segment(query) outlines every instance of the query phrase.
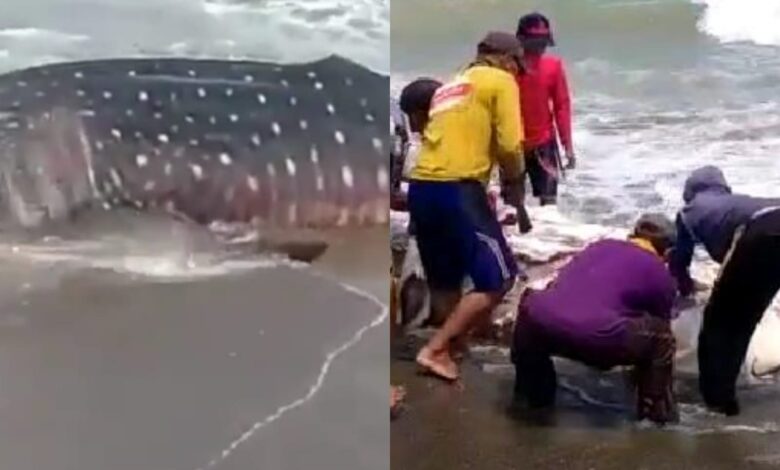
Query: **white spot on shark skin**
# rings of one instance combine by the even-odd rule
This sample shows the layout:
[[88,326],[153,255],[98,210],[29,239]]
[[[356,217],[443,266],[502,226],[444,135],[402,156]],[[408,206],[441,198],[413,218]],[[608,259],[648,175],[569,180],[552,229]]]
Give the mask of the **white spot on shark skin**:
[[145,91],[140,91],[138,94],[138,100],[142,102],[144,102],[148,101],[149,97],[148,93]]
[[354,179],[353,175],[352,170],[348,165],[343,165],[341,169],[342,175],[342,181],[347,188],[353,188],[354,183]]
[[317,90],[322,90],[324,87],[323,83],[318,81],[314,83],[314,88]]
[[167,162],[164,167],[164,174],[168,176],[172,174],[172,164],[169,162]]
[[307,71],[307,76],[311,79],[315,79],[317,76],[315,72],[313,71],[309,71],[308,73]]
[[266,96],[263,94],[261,93],[257,95],[257,98],[260,104],[266,104],[267,100]]
[[297,104],[297,98],[294,96],[293,96],[289,98],[289,102],[290,106],[296,106]]
[[193,116],[188,114],[188,115],[185,116],[185,120],[186,122],[191,124],[195,122],[195,120]]
[[159,134],[158,137],[158,141],[161,143],[169,143],[169,137],[165,134]]
[[276,177],[276,171],[274,166],[272,162],[268,162],[267,165],[267,170],[269,177],[273,179],[274,178]]
[[209,121],[212,125],[216,125],[217,121],[216,116],[213,116],[213,115],[209,117]]
[[119,174],[115,168],[111,168],[109,172],[111,178],[115,186],[119,188],[122,188],[123,183],[121,178]]
[[353,81],[351,78],[347,77],[345,77],[344,81],[346,86],[352,86],[354,82]]
[[334,137],[337,143],[342,144],[346,143],[345,142],[345,137],[343,133],[341,131],[337,130],[334,134]]
[[197,147],[199,144],[199,140],[197,139],[190,139],[188,142],[190,146]]
[[155,112],[153,115],[154,118],[158,120],[162,119],[163,116],[162,113],[158,112]]
[[5,128],[8,129],[15,129],[19,127],[19,123],[17,122],[12,121],[5,124]]
[[257,147],[260,147],[261,145],[261,139],[259,134],[256,133],[251,136],[251,140],[253,144]]
[[281,129],[280,125],[276,122],[273,122],[271,126],[271,129],[274,134],[278,136],[281,134]]
[[244,78],[244,80],[245,82],[250,83],[254,81],[254,77],[250,75],[246,75]]
[[90,109],[82,109],[77,112],[78,116],[89,117],[94,117],[96,114],[94,110]]
[[156,184],[154,181],[150,180],[146,182],[144,186],[144,190],[148,192],[154,190],[156,186]]
[[117,140],[121,140],[122,139],[122,135],[119,129],[114,128],[110,130],[113,137],[114,136]]
[[372,145],[374,149],[378,152],[382,153],[383,144],[381,140],[381,139],[374,137],[376,138],[372,138]]
[[387,191],[389,188],[389,177],[388,173],[386,169],[382,167],[380,167],[377,172],[377,185],[381,191]]
[[192,77],[196,77],[197,75],[195,71],[193,70],[189,70],[188,73],[189,76]]
[[134,137],[140,141],[141,139],[142,141],[144,137],[142,132],[140,131],[135,131],[134,133]]
[[366,98],[361,98],[359,101],[360,106],[363,107],[367,107],[368,103]]
[[327,112],[332,115],[335,114],[335,108],[333,104],[332,103],[328,103],[326,106]]
[[128,71],[128,76],[133,77],[137,76],[136,75],[136,71],[135,70],[132,70]]
[[288,174],[292,177],[294,177],[296,173],[296,167],[294,161],[290,158],[286,158],[285,161],[286,166]]
[[76,95],[80,97],[84,97],[86,93],[85,92],[84,90],[79,89],[76,91]]
[[94,146],[96,150],[101,151],[104,149],[104,145],[102,141],[98,140],[94,142]]
[[223,165],[227,166],[232,164],[232,160],[229,154],[225,153],[221,153],[219,157],[220,161]]
[[288,88],[289,86],[289,82],[287,80],[283,79],[280,82],[280,83],[283,87]]
[[31,121],[27,123],[27,126],[28,130],[33,130],[35,129],[35,125],[34,122]]
[[316,189],[321,192],[325,190],[325,184],[324,177],[323,175],[318,173],[316,176]]
[[203,170],[201,166],[196,164],[191,164],[189,165],[195,179],[197,180],[201,180],[203,176]]
[[299,124],[301,129],[302,130],[306,130],[308,127],[308,122],[305,120],[300,120]]
[[206,90],[203,88],[198,88],[197,93],[200,98],[205,98],[207,94],[206,95]]
[[178,99],[178,94],[174,91],[172,91],[169,96],[171,102],[176,102]]
[[146,155],[142,154],[138,154],[137,156],[136,154],[136,162],[138,167],[145,167],[148,163],[148,158]]
[[252,192],[258,192],[259,190],[259,184],[257,178],[251,175],[250,175],[248,176],[247,177],[247,185]]
[[234,92],[232,88],[227,88],[225,91],[225,95],[228,97],[230,97],[232,96]]
[[365,114],[365,120],[368,122],[374,122],[375,119],[373,115],[369,113]]
[[238,122],[239,118],[239,116],[235,114],[231,114],[229,117],[230,121],[236,123],[234,122]]
[[183,147],[178,147],[174,150],[173,155],[174,158],[179,158],[183,157],[185,152],[185,148]]
[[179,132],[179,126],[177,125],[172,125],[170,128],[171,133],[175,134]]
[[104,91],[103,94],[103,98],[106,100],[110,100],[112,97],[113,96],[111,92],[109,91]]
[[19,87],[23,87],[22,88],[27,86],[27,83],[23,81],[18,81],[17,84]]
[[82,79],[84,76],[82,72],[78,71],[74,73],[74,77],[78,79]]
[[207,162],[211,160],[211,158],[210,154],[206,153],[202,155],[202,159]]
[[36,97],[42,98],[46,96],[45,92],[42,91],[38,91],[35,93]]
[[104,201],[102,205],[103,209],[107,211],[111,210],[112,206],[109,201]]
[[128,117],[130,117],[134,115],[134,111],[131,109],[127,109],[125,113]]
[[310,156],[311,162],[315,165],[319,163],[319,156],[317,148],[313,145],[310,150]]

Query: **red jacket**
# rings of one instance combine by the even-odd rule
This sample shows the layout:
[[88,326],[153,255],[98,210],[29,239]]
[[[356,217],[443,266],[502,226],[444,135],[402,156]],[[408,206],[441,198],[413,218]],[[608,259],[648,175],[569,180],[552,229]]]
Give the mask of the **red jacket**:
[[516,77],[521,94],[521,105],[525,137],[525,146],[526,150],[542,145],[554,138],[556,128],[562,145],[567,152],[573,152],[571,132],[571,106],[568,86],[562,60],[556,56],[546,54],[539,56],[525,55],[526,72]]

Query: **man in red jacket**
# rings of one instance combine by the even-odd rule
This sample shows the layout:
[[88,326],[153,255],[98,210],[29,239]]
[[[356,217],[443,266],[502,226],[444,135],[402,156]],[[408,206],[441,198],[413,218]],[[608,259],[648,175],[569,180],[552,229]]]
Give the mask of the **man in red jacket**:
[[555,45],[549,20],[541,13],[531,13],[519,19],[516,35],[523,45],[524,50],[525,70],[517,75],[517,82],[520,89],[522,114],[526,139],[525,146],[526,167],[532,187],[533,196],[539,198],[541,204],[555,204],[557,197],[557,184],[562,166],[558,144],[559,139],[565,151],[568,169],[574,168],[575,162],[571,132],[571,106],[567,81],[562,60],[554,55],[544,53],[547,47]]

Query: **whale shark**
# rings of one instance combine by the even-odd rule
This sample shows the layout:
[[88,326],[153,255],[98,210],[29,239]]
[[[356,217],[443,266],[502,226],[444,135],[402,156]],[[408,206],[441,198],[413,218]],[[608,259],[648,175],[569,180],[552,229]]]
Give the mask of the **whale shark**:
[[23,227],[39,227],[50,222],[63,220],[88,207],[158,209],[205,225],[220,222],[248,223],[261,230],[319,229],[382,225],[388,222],[389,78],[336,55],[312,62],[287,64],[269,62],[172,58],[120,58],[49,64],[0,74],[0,208],[3,218]]

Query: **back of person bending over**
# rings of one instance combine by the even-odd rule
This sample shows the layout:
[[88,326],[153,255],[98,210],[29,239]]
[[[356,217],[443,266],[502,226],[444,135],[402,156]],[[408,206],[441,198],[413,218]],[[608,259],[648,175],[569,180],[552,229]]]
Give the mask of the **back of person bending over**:
[[513,76],[520,66],[520,43],[512,34],[495,32],[487,35],[479,44],[477,58],[465,71],[438,89],[434,95],[417,162],[412,172],[408,198],[408,207],[429,289],[459,293],[465,278],[471,280],[472,289],[460,298],[444,324],[418,354],[417,361],[425,370],[447,380],[456,380],[460,372],[452,356],[452,342],[468,331],[482,315],[489,314],[514,282],[518,269],[500,226],[489,205],[486,188],[493,166],[499,164],[508,187],[518,181],[522,171],[521,149],[522,139],[518,89]]
[[518,310],[512,348],[512,357],[516,370],[516,396],[533,408],[548,407],[554,404],[557,381],[552,356],[566,357],[603,370],[620,365],[634,366],[637,391],[637,416],[661,423],[676,419],[676,408],[672,388],[672,376],[675,341],[671,328],[672,308],[675,296],[675,283],[665,264],[666,254],[673,244],[676,235],[673,223],[662,215],[648,214],[640,218],[629,240],[602,240],[589,245],[562,268],[555,281],[544,290],[531,292],[525,295]]

